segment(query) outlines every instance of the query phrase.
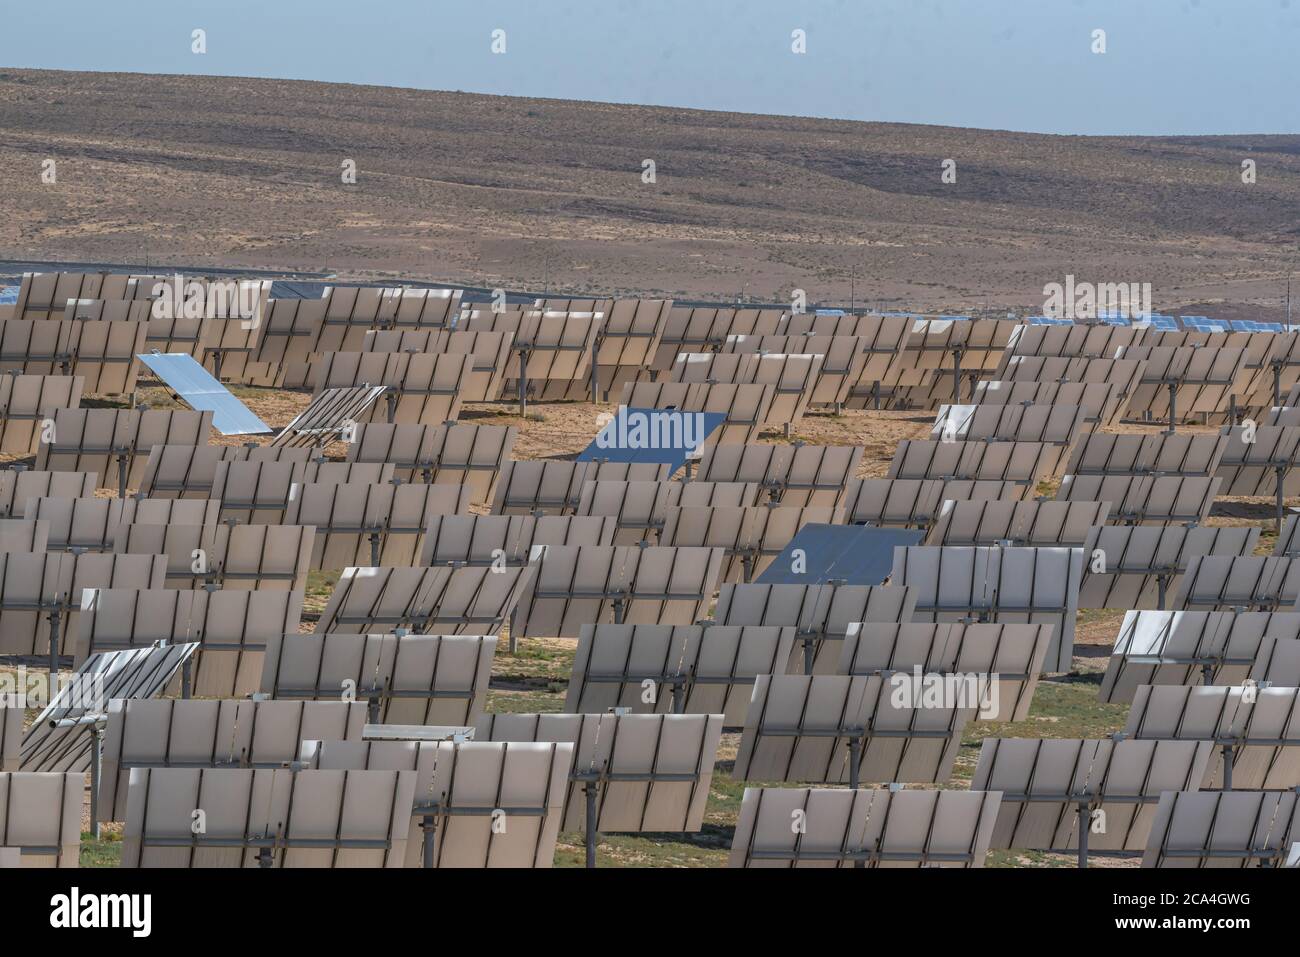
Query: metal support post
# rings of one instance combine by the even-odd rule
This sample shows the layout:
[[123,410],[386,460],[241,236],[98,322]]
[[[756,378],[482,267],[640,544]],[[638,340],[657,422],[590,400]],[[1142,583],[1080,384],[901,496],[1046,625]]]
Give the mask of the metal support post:
[[96,726],[91,729],[92,741],[91,787],[90,828],[93,840],[100,840],[99,802],[102,770],[104,728]]
[[1078,867],[1085,870],[1088,865],[1088,836],[1090,828],[1090,822],[1089,803],[1081,800],[1078,805]]
[[50,685],[50,700],[53,700],[58,679],[59,670],[58,661],[58,652],[60,637],[60,626],[61,610],[56,597],[56,602],[49,612],[50,624],[49,649],[49,660],[48,665]]
[[585,809],[585,866],[589,869],[594,869],[596,865],[597,828],[597,781],[590,780],[584,783]]
[[527,378],[526,374],[527,362],[527,355],[526,351],[521,349],[519,353],[519,414],[521,418],[526,417],[527,407]]
[[435,814],[426,814],[422,816],[420,825],[423,835],[422,847],[423,855],[423,867],[430,870],[435,866],[436,834],[437,819]]

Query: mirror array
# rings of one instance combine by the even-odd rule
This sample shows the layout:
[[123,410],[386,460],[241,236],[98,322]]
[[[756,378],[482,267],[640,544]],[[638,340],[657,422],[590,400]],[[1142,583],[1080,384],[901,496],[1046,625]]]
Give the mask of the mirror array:
[[[315,299],[275,299],[269,281],[197,281],[209,309],[201,316],[155,316],[162,277],[32,272],[0,321],[0,658],[47,677],[44,689],[0,693],[0,865],[77,867],[86,803],[92,839],[120,824],[122,867],[541,867],[611,858],[601,834],[691,837],[723,825],[733,867],[982,867],[991,854],[1032,851],[1090,861],[1140,858],[1145,866],[1286,867],[1300,838],[1300,518],[1285,506],[1300,490],[1300,333],[1089,323],[689,307],[658,299],[550,299],[490,309],[455,290],[334,286]],[[1094,689],[1113,726],[1109,737],[1046,737],[1035,701]],[[565,429],[591,412],[559,452],[539,453],[537,422],[554,409]],[[805,433],[850,436],[846,444],[806,442]],[[722,787],[735,799],[724,815],[711,800]],[[971,780],[953,777],[964,749]]]

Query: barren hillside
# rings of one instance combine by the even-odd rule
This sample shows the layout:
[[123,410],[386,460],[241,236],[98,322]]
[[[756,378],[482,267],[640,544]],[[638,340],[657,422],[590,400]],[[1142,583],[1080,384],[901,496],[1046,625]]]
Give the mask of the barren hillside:
[[[799,286],[820,301],[849,301],[851,274],[856,302],[927,309],[1040,306],[1042,285],[1070,274],[1096,281],[1150,281],[1158,308],[1222,302],[1276,307],[1300,242],[1300,137],[1084,138],[804,119],[270,80],[0,70],[0,257],[325,269],[357,279],[399,275],[467,283],[571,291],[634,291],[688,297],[774,299]],[[1241,161],[1256,160],[1258,183],[1242,184]],[[941,183],[941,162],[956,160],[957,183]],[[342,162],[356,161],[357,185],[341,183]],[[57,183],[41,182],[42,161],[56,160]],[[656,163],[656,183],[641,182],[645,158]]]

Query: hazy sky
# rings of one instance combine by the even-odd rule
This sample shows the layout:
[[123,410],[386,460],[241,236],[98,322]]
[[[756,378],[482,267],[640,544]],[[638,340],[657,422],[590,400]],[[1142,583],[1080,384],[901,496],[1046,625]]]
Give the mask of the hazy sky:
[[[11,67],[258,76],[756,112],[1081,134],[1300,133],[1300,0],[619,0],[94,0],[40,0],[6,5],[0,16],[0,62]],[[206,30],[207,54],[191,53],[191,31]],[[806,31],[807,54],[790,52],[794,29]],[[491,33],[505,30],[506,54],[491,53]],[[1091,52],[1095,29],[1105,29],[1107,53]]]

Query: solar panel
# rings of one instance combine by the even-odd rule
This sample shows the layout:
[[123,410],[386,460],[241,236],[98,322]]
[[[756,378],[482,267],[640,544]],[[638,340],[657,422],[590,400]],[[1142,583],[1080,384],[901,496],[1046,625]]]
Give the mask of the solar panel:
[[1034,486],[1050,472],[1058,450],[1049,444],[1040,442],[1016,442],[904,440],[899,442],[888,472],[888,478],[1016,482],[1023,485]]
[[1281,532],[1278,537],[1273,550],[1273,554],[1280,557],[1287,557],[1291,558],[1300,557],[1300,537],[1297,537],[1297,533],[1300,529],[1300,513],[1293,511],[1287,517]]
[[1274,641],[1285,646],[1300,637],[1300,614],[1270,612],[1139,611],[1127,612],[1103,677],[1099,698],[1104,703],[1130,702],[1140,685],[1238,685],[1250,677],[1258,658],[1266,654]]
[[1032,486],[1013,482],[930,479],[852,479],[847,482],[844,500],[847,523],[882,526],[927,527],[937,520],[943,502],[949,500],[1019,501],[1035,492]]
[[472,368],[461,383],[461,400],[475,402],[496,401],[501,397],[514,337],[513,332],[461,331],[442,329],[393,329],[381,331],[367,331],[361,347],[364,352],[395,353],[440,353],[469,355],[473,361]]
[[1129,410],[1131,414],[1142,414],[1169,421],[1171,431],[1179,418],[1202,412],[1216,412],[1228,404],[1229,396],[1244,394],[1248,391],[1251,373],[1246,367],[1247,351],[1243,348],[1218,348],[1202,346],[1126,346],[1120,358],[1145,360],[1138,388],[1130,395]]
[[1229,332],[1230,326],[1229,321],[1218,319],[1213,319],[1203,316],[1195,316],[1185,315],[1180,317],[1183,328],[1195,331],[1211,333]]
[[838,668],[839,673],[853,675],[949,675],[974,676],[977,685],[978,717],[990,720],[1017,721],[1026,719],[1053,633],[1052,625],[1006,624],[851,623],[845,637]]
[[1270,407],[1265,416],[1264,420],[1261,424],[1268,426],[1295,426],[1300,425],[1300,408],[1290,407]]
[[1082,436],[1071,452],[1066,471],[1075,475],[1172,475],[1205,477],[1215,475],[1227,446],[1227,437],[1223,435],[1185,433],[1133,434],[1111,434],[1096,432]]
[[699,413],[720,413],[725,415],[724,423],[706,434],[707,439],[718,444],[752,443],[765,427],[779,424],[780,420],[772,415],[777,386],[768,384],[644,382],[630,382],[624,388],[620,406],[632,409],[668,409]]
[[985,738],[972,781],[971,790],[1001,790],[1003,799],[989,847],[1050,850],[1079,850],[1081,865],[1085,863],[1089,849],[1132,852],[1144,849],[1162,791],[1196,789],[1203,778],[1213,748],[1208,742],[1174,741]]
[[1231,320],[1230,324],[1233,331],[1253,333],[1257,332],[1280,333],[1287,331],[1282,323],[1266,322],[1261,322],[1253,320]]
[[[554,312],[601,313],[605,318],[598,331],[596,347],[597,385],[601,396],[607,401],[611,391],[620,390],[626,382],[637,379],[649,365],[659,346],[673,304],[672,300],[642,299],[610,299],[590,300],[538,299],[534,305],[543,311]],[[574,388],[564,398],[585,399],[591,394],[586,389],[580,393]]]
[[[408,809],[414,804],[417,774],[411,771],[358,771],[220,768],[139,768],[131,770],[126,821],[122,838],[122,867],[400,867],[405,863],[411,820]],[[195,808],[203,809],[206,829],[196,833],[193,826]]]
[[659,481],[667,478],[665,465],[658,463],[609,463],[543,460],[505,461],[493,496],[491,510],[492,514],[562,514],[574,512],[579,506],[584,486],[587,482],[596,480]]
[[27,519],[0,519],[0,551],[44,552],[48,546],[49,522],[45,520]]
[[1220,686],[1201,687],[1144,685],[1138,688],[1123,734],[1136,739],[1153,740],[1176,739],[1209,740],[1216,746],[1202,787],[1230,790],[1293,790],[1300,785],[1300,715],[1296,714],[1300,689],[1247,686],[1236,687]]
[[846,783],[855,788],[862,782],[939,783],[949,779],[963,729],[978,708],[978,699],[955,698],[921,705],[919,692],[911,696],[911,677],[894,678],[830,675],[759,675],[757,679],[733,773],[734,780]]
[[1166,606],[1193,556],[1201,555],[1245,556],[1253,553],[1261,530],[1249,527],[1117,526],[1110,525],[1096,529],[1097,534],[1086,547],[1088,557],[1079,596],[1079,608],[1161,609]]
[[144,350],[147,332],[146,323],[135,321],[108,321],[88,322],[78,321],[73,324],[70,346],[71,362],[64,365],[65,374],[84,377],[84,392],[89,395],[128,395],[135,392],[138,375],[136,355]]
[[610,622],[619,623],[691,624],[702,617],[718,581],[723,559],[722,548],[607,546],[535,546],[531,560],[536,572],[525,587],[515,619],[519,636],[578,637],[582,624]]
[[[0,654],[55,656],[72,654],[80,594],[85,588],[110,586],[163,587],[166,561],[160,556],[118,556],[88,553],[79,554],[0,552]],[[55,660],[50,670],[57,669]]]
[[54,414],[54,441],[39,444],[36,468],[57,471],[95,472],[104,483],[114,483],[121,497],[125,497],[126,489],[140,486],[145,452],[155,445],[178,444],[198,445],[206,443],[212,419],[212,413],[186,410],[94,409],[59,409]]
[[1198,525],[1205,521],[1222,484],[1220,477],[1169,475],[1065,475],[1057,491],[1056,500],[1061,501],[1101,501],[1110,503],[1109,521],[1113,523],[1146,524],[1185,524]]
[[1044,665],[1048,672],[1070,672],[1072,665],[1074,630],[1080,582],[1084,565],[1082,549],[1059,548],[914,546],[895,550],[892,584],[916,588],[916,603],[913,620],[941,622],[969,620],[1016,623],[1048,623],[1057,626]]
[[7,772],[19,770],[21,743],[25,713],[25,695],[6,694],[0,696],[0,771]]
[[635,544],[642,541],[666,543],[663,532],[670,508],[681,506],[691,508],[723,506],[733,507],[752,507],[758,505],[760,490],[758,483],[728,482],[629,482],[610,480],[600,480],[584,483],[577,509],[577,516],[607,517],[615,529],[613,539],[603,544]]
[[108,704],[112,699],[150,698],[159,694],[191,657],[198,646],[194,642],[94,654],[80,665],[72,679],[62,684],[57,693],[28,729],[23,740],[20,765],[24,771],[84,771],[90,768],[92,744],[89,726],[106,713]]
[[365,705],[340,702],[305,702],[250,700],[162,700],[112,700],[108,704],[103,744],[103,763],[96,819],[103,822],[126,821],[131,770],[141,768],[280,768],[297,760],[302,740],[323,738],[360,739],[365,719]]
[[324,741],[304,743],[304,757],[315,767],[353,770],[360,768],[398,768],[415,778],[410,829],[401,867],[551,867],[560,824],[568,774],[573,762],[573,744],[561,743],[463,741],[373,742]]
[[1261,685],[1267,685],[1291,687],[1300,686],[1300,644],[1283,638],[1267,638],[1260,643],[1256,660],[1250,671],[1249,680]]
[[358,352],[325,352],[315,370],[315,395],[320,396],[328,389],[386,385],[383,405],[371,405],[367,413],[372,421],[386,421],[390,423],[439,425],[458,418],[462,401],[461,388],[473,372],[474,360],[470,355]]
[[666,464],[670,476],[689,459],[697,457],[706,440],[723,424],[727,417],[723,412],[697,412],[620,406],[614,417],[604,425],[591,444],[577,456],[579,462],[597,461]]
[[720,587],[714,618],[716,625],[739,625],[794,626],[798,643],[785,670],[793,673],[802,669],[805,674],[832,674],[839,660],[841,645],[851,624],[857,622],[900,622],[912,619],[916,596],[913,590],[899,587],[840,585],[833,582],[822,585],[794,584],[725,584]]
[[52,417],[58,409],[75,408],[79,406],[83,391],[84,380],[74,376],[26,375],[14,372],[0,376],[0,452],[21,456],[31,455],[37,452],[43,429],[43,422]]
[[[299,631],[303,601],[303,592],[262,590],[93,588],[82,591],[75,661],[80,663],[94,653],[142,648],[157,642],[196,642],[198,647],[190,671],[190,693],[200,697],[242,697],[259,689],[266,652],[284,635]],[[182,693],[179,675],[168,689],[170,693]]]
[[489,714],[479,718],[477,740],[521,742],[546,741],[573,742],[574,757],[562,829],[587,831],[588,867],[594,866],[596,832],[693,832],[701,829],[723,722],[723,715],[687,714],[599,714],[569,715],[539,714]]
[[266,434],[273,431],[188,354],[163,354],[155,352],[138,354],[137,358],[159,377],[163,383],[194,409],[211,411],[213,415],[212,424],[222,435]]
[[1046,405],[941,405],[930,438],[946,441],[963,441],[980,440],[1000,442],[1044,442],[1060,447],[1052,458],[1051,470],[1055,470],[1065,458],[1067,447],[1075,441],[1083,426],[1085,414],[1080,406]]
[[468,725],[483,711],[497,638],[493,635],[318,634],[286,634],[270,643],[261,678],[261,691],[279,699],[332,700],[341,696],[369,702],[369,718],[372,723],[424,725]]
[[[1300,456],[1300,426],[1260,426],[1252,430],[1239,426],[1227,428],[1228,442],[1216,474],[1223,479],[1222,494],[1237,496],[1286,496],[1300,494],[1300,478],[1292,475]],[[1282,507],[1279,503],[1278,510],[1280,528]]]
[[79,866],[82,803],[85,784],[84,773],[35,773],[0,771],[0,847],[16,849],[19,860],[16,866],[74,868]]
[[871,339],[865,336],[818,333],[798,335],[752,336],[728,336],[719,354],[767,355],[815,354],[822,356],[822,363],[815,380],[807,391],[808,405],[842,408],[849,399],[851,391],[864,377],[871,354]]
[[998,366],[998,372],[1006,369],[1012,357],[1112,358],[1118,348],[1140,342],[1146,331],[1130,327],[1127,323],[1118,327],[1094,323],[1068,324],[1061,327],[1022,325],[1013,330]]
[[[1092,537],[1092,527],[1105,524],[1111,505],[1107,502],[1091,502],[952,500],[943,501],[938,517],[925,536],[926,545],[984,545],[1011,544],[1020,546],[1063,547],[1086,547]],[[919,544],[913,540],[902,544]]]
[[1008,357],[1004,368],[998,370],[997,377],[1000,381],[1021,382],[1112,383],[1117,390],[1121,401],[1126,406],[1135,393],[1145,370],[1145,361],[1133,358],[1074,358],[1063,356],[1017,356]]
[[499,568],[345,568],[318,622],[317,631],[367,634],[390,631],[399,626],[420,634],[497,634],[515,608],[525,584],[533,577],[533,567]]
[[139,493],[151,499],[184,498],[210,498],[218,462],[225,461],[248,461],[295,462],[306,466],[314,451],[307,448],[272,448],[265,446],[247,446],[154,445],[150,448],[141,479]]
[[732,335],[776,335],[784,311],[777,309],[696,308],[675,306],[669,312],[661,336],[659,346],[647,368],[656,372],[668,371],[679,352],[705,347],[717,350]]
[[435,517],[469,511],[471,494],[466,486],[424,485],[306,483],[292,488],[284,519],[285,524],[307,525],[315,528],[315,539],[310,558],[312,568],[329,569],[366,565],[414,565],[423,548],[425,530]]
[[[728,862],[730,867],[863,867],[874,868],[929,867],[971,868],[983,866],[1001,795],[995,792],[801,788],[746,788]],[[806,822],[804,827],[792,826],[792,822]]]
[[813,523],[833,523],[842,520],[843,510],[829,506],[787,507],[764,505],[760,506],[692,506],[668,508],[664,525],[658,537],[662,544],[674,546],[719,547],[725,551],[719,581],[753,580],[766,571],[770,564],[802,529]]
[[49,534],[50,550],[67,550],[78,548],[93,551],[102,551],[110,548],[118,527],[125,522],[134,521],[137,502],[131,499],[69,498],[29,498],[24,509],[24,517],[45,521]]
[[591,516],[561,516],[435,515],[430,520],[417,564],[431,566],[462,566],[486,567],[494,565],[523,566],[528,564],[532,548],[537,545],[607,545],[614,544],[615,524],[614,518]]
[[377,484],[389,482],[393,476],[391,467],[387,465],[321,461],[303,463],[291,461],[233,461],[217,462],[209,497],[221,501],[221,518],[248,524],[279,524],[283,522],[296,487],[305,483],[334,484],[362,483]]
[[1288,861],[1300,836],[1300,816],[1297,812],[1297,794],[1277,793],[1170,791],[1160,797],[1143,860],[1143,867],[1248,868],[1262,866],[1294,866]]
[[790,445],[711,445],[704,448],[694,481],[735,482],[756,483],[764,488],[774,500],[785,506],[818,505],[839,505],[844,494],[845,485],[858,470],[865,450],[860,446],[821,446],[796,444]]
[[436,426],[414,425],[358,424],[348,448],[347,461],[368,463],[382,462],[394,465],[394,476],[406,482],[467,484],[471,489],[475,502],[491,502],[499,471],[509,459],[518,431],[516,427],[455,424]]
[[0,518],[22,518],[27,500],[34,497],[75,498],[93,496],[97,483],[97,476],[92,473],[38,471],[16,468],[0,469]]
[[505,383],[505,392],[511,393],[517,390],[525,404],[529,392],[537,399],[557,400],[576,394],[586,398],[589,393],[577,385],[589,382],[592,358],[597,354],[597,340],[604,321],[603,314],[596,312],[571,312],[532,310],[521,312],[497,312],[486,310],[471,310],[461,316],[456,325],[459,329],[482,332],[512,332],[521,372]]
[[1287,558],[1256,556],[1203,555],[1192,558],[1173,601],[1174,608],[1209,610],[1225,610],[1232,608],[1247,610],[1274,610],[1293,606],[1300,593],[1300,561]]
[[371,409],[388,388],[383,385],[361,385],[352,387],[326,388],[314,395],[306,408],[291,420],[272,440],[271,445],[277,447],[322,446],[357,429],[371,417]]
[[1084,411],[1084,423],[1092,426],[1117,424],[1127,406],[1127,400],[1120,395],[1116,386],[1106,382],[1047,382],[988,380],[979,380],[970,401],[975,404],[988,405],[1055,404],[1080,406]]
[[924,533],[913,530],[813,523],[804,525],[755,580],[763,584],[823,584],[834,580],[849,585],[883,585],[892,572],[894,548],[918,544]]
[[598,713],[620,708],[636,713],[723,714],[725,727],[742,726],[756,675],[783,672],[791,657],[796,633],[793,627],[717,625],[708,622],[686,626],[636,625],[583,625],[563,710],[569,713]]

